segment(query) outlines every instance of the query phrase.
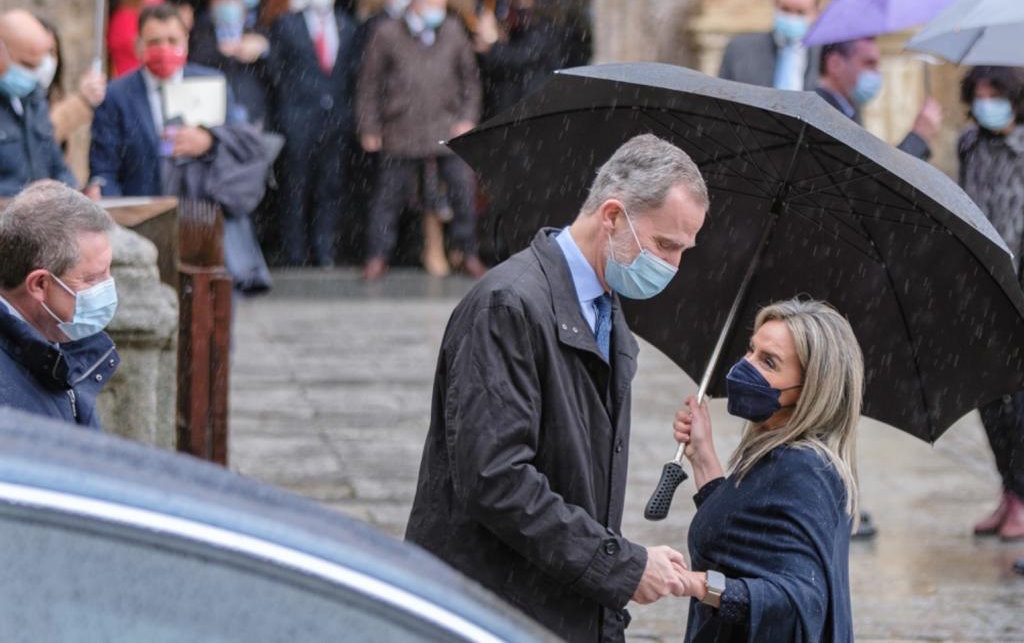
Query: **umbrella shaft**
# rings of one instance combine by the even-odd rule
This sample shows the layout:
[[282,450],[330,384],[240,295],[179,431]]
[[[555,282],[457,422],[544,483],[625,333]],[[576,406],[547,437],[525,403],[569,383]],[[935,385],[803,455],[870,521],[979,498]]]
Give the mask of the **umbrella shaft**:
[[[754,256],[749,265],[735,297],[703,375],[699,387],[697,395],[697,403],[701,404],[704,400],[709,386],[725,346],[734,329],[739,312],[745,302],[751,284],[761,264],[765,249],[770,244],[780,213],[773,207],[763,231]],[[680,444],[673,461],[681,463],[684,456],[685,445]]]

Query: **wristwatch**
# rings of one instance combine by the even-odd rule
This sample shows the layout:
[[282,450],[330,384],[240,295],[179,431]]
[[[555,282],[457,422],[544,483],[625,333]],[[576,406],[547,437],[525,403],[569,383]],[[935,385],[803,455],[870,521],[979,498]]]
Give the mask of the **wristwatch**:
[[705,595],[701,602],[717,609],[720,605],[721,597],[725,590],[726,586],[726,577],[720,572],[712,570],[707,570],[705,584]]

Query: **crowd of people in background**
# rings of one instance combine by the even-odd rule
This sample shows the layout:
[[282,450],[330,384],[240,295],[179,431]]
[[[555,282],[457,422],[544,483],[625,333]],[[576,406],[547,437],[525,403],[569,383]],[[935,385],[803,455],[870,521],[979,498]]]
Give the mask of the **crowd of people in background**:
[[[0,195],[12,196],[31,181],[50,177],[84,190],[92,198],[151,195],[210,198],[225,207],[221,194],[204,194],[211,173],[244,171],[262,198],[246,212],[272,265],[333,267],[336,262],[363,262],[366,280],[382,278],[392,260],[408,261],[409,247],[422,246],[421,260],[428,273],[444,276],[454,269],[479,278],[487,269],[477,244],[476,223],[487,208],[471,170],[439,142],[465,132],[537,87],[554,69],[588,63],[591,52],[589,18],[582,3],[535,0],[483,0],[449,4],[442,0],[384,0],[377,2],[318,0],[120,0],[111,7],[106,37],[107,60],[74,79],[62,79],[59,36],[47,18],[17,8],[0,19],[0,91],[10,97],[0,107],[12,140],[25,138],[23,148],[0,159]],[[227,116],[221,127],[188,127],[162,114],[162,88],[168,84],[217,73],[227,81]],[[90,129],[87,172],[75,177],[65,161],[76,156],[72,131]],[[255,156],[263,156],[265,176],[256,178],[260,166]]]

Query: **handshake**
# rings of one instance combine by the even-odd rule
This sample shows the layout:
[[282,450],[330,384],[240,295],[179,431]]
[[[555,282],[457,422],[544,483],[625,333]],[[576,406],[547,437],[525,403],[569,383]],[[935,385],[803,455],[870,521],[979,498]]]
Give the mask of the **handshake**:
[[690,571],[682,554],[669,546],[657,546],[647,548],[647,562],[642,577],[631,600],[639,604],[649,604],[669,595],[694,597],[701,601],[705,594],[705,573]]

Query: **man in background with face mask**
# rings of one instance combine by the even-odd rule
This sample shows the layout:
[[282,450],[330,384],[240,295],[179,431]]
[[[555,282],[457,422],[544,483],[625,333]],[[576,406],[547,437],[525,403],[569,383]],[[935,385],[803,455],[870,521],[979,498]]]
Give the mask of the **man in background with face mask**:
[[55,181],[42,181],[29,186],[0,212],[0,322],[0,406],[9,406],[97,429],[101,428],[94,401],[120,363],[112,340],[103,331],[117,309],[117,294],[110,271],[112,255],[109,234],[114,225],[106,211],[79,193]]
[[732,39],[725,49],[719,73],[721,78],[762,86],[793,90],[811,90],[818,77],[818,48],[807,48],[801,42],[811,24],[817,16],[818,0],[774,0],[775,8],[772,31],[765,33],[740,34]]
[[76,185],[76,181],[65,164],[61,150],[55,141],[44,90],[40,87],[40,78],[45,77],[51,67],[48,63],[51,38],[39,20],[25,10],[12,10],[0,14],[0,40],[5,46],[6,54],[0,52],[4,59],[0,65],[3,70],[0,74],[0,196],[12,196],[32,181],[49,178],[56,179],[70,185]]
[[619,296],[646,300],[662,291],[674,276],[684,251],[694,246],[708,207],[708,191],[696,165],[682,150],[649,134],[626,141],[600,169],[578,216],[569,228],[540,230],[530,246],[489,271],[455,309],[444,336],[435,376],[432,414],[406,537],[477,581],[568,641],[622,641],[629,617],[624,608],[630,600],[645,604],[684,590],[679,574],[686,566],[681,554],[667,546],[645,547],[627,540],[620,532],[625,490],[630,426],[630,384],[636,370],[637,345],[621,312]]
[[[871,37],[858,40],[829,44],[821,49],[821,77],[814,91],[828,103],[859,124],[861,123],[861,108],[876,97],[882,89],[882,77],[879,67],[881,56],[879,47]],[[941,125],[942,113],[940,104],[931,97],[926,97],[921,109],[915,120],[911,131],[897,147],[907,153],[925,160],[931,156],[930,143]]]
[[313,265],[328,269],[335,264],[339,222],[344,221],[343,231],[350,232],[352,217],[344,201],[348,155],[353,143],[353,89],[358,57],[355,23],[348,14],[332,0],[290,0],[291,12],[280,17],[269,29],[270,55],[267,62],[277,130],[286,139],[280,157],[280,203],[278,231],[284,264],[291,266]]
[[[222,76],[219,72],[198,65],[186,64],[188,31],[176,8],[171,5],[163,4],[144,8],[140,14],[137,47],[143,67],[110,83],[104,102],[96,110],[92,125],[92,139],[89,157],[91,177],[87,193],[90,197],[109,196],[149,196],[165,194],[163,179],[168,171],[165,165],[181,160],[203,157],[216,146],[216,138],[212,129],[169,122],[163,115],[162,86],[179,82],[184,78]],[[227,125],[244,122],[244,110],[238,110],[229,87],[227,94]]]

